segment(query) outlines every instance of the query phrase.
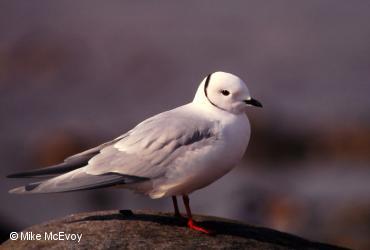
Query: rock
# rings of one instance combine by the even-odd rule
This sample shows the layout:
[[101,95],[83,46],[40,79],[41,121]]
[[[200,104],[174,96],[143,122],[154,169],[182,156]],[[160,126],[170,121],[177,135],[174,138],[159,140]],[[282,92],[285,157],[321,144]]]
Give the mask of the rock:
[[[28,232],[28,238],[31,231],[36,238],[38,233],[41,240],[20,240],[21,233],[18,233],[18,240],[8,240],[1,245],[0,249],[100,249],[207,249],[345,249],[336,246],[308,241],[302,238],[270,229],[253,226],[234,221],[208,216],[194,216],[199,224],[213,231],[215,235],[206,235],[186,228],[186,219],[172,217],[173,214],[148,211],[141,211],[117,210],[113,211],[92,212],[77,214],[30,227],[21,232],[24,238]],[[76,240],[66,239],[70,234],[82,234],[80,243],[75,235]],[[64,232],[64,240],[57,240],[58,232]],[[50,237],[50,233],[54,233],[55,241],[44,237]]]

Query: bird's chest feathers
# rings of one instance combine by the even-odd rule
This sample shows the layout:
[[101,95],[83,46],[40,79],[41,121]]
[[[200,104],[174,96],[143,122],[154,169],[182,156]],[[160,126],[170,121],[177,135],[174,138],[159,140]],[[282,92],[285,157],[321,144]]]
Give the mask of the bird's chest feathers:
[[223,116],[223,120],[219,120],[216,122],[218,127],[217,139],[209,146],[198,152],[199,153],[196,161],[187,161],[186,165],[182,165],[181,170],[177,168],[176,173],[184,171],[191,174],[191,177],[185,179],[187,183],[191,183],[194,190],[205,186],[221,177],[232,169],[240,160],[244,154],[245,151],[248,144],[250,133],[250,128],[249,123],[246,117],[231,117],[231,119],[225,119]]
[[241,159],[244,154],[248,144],[250,136],[250,127],[248,119],[244,114],[239,116],[234,116],[228,119],[221,124],[220,135],[220,140],[222,144],[223,156],[229,158],[225,160],[230,164],[236,164]]

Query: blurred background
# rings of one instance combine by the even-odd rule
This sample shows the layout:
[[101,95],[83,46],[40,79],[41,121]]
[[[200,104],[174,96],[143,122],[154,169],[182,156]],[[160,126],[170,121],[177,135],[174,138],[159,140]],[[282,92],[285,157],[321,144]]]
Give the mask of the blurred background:
[[361,249],[370,249],[370,12],[370,2],[337,0],[318,1],[208,1],[106,1],[102,2],[86,1],[0,1],[0,154],[1,170],[0,193],[0,238],[5,241],[9,236],[9,232],[23,229],[33,224],[79,212],[107,209],[145,209],[172,211],[171,199],[154,200],[122,190],[103,190],[51,195],[17,196],[6,193],[10,188],[24,184],[26,180],[5,179],[6,174],[36,168],[60,162],[67,156],[109,140],[125,132],[147,117],[191,101],[199,83],[208,73],[220,70],[237,74],[246,81],[253,96],[264,104],[264,109],[250,109],[249,116],[252,126],[251,141],[244,159],[235,170],[210,186],[193,194],[190,199],[194,213],[226,217],[299,235],[314,240]]

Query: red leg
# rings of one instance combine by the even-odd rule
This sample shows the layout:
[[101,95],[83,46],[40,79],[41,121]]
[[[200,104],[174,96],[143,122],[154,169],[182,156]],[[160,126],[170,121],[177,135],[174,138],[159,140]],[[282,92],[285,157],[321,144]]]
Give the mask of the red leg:
[[188,227],[194,230],[202,232],[207,234],[211,234],[211,232],[210,231],[203,228],[197,225],[196,224],[192,217],[191,211],[189,203],[189,197],[187,195],[183,195],[183,200],[186,210],[188,217],[188,224],[187,222]]
[[182,217],[179,211],[179,209],[176,196],[172,196],[172,198],[174,209],[174,213],[175,217]]

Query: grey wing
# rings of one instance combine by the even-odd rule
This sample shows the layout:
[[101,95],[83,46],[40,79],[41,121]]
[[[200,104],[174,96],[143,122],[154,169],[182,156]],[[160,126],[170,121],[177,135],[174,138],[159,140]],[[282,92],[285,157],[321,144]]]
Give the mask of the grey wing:
[[136,176],[123,175],[115,173],[107,173],[100,175],[92,175],[85,173],[84,168],[80,168],[62,175],[43,181],[30,183],[26,185],[15,188],[9,191],[9,193],[21,194],[28,193],[48,193],[65,192],[83,190],[93,189],[132,183],[139,182],[147,180],[147,178],[136,177]]
[[127,133],[110,142],[71,157],[67,158],[65,162],[78,161],[89,159],[87,165],[47,180],[40,182],[31,183],[27,185],[13,189],[10,193],[41,193],[75,191],[77,190],[97,188],[139,182],[149,180],[164,175],[168,167],[174,159],[187,149],[193,149],[217,139],[217,124],[187,115],[173,113],[169,111],[153,117],[143,122]]
[[122,135],[122,136],[93,148],[80,153],[69,157],[65,159],[62,163],[47,167],[17,173],[11,174],[6,177],[11,178],[20,178],[41,177],[54,176],[66,173],[82,167],[87,165],[89,160],[96,155],[99,154],[102,149],[114,143],[124,137],[126,135]]
[[156,116],[145,121],[127,133],[126,137],[122,138],[113,144],[106,147],[97,155],[90,159],[86,171],[87,173],[97,175],[109,172],[142,177],[153,179],[164,175],[174,159],[174,157],[182,157],[177,152],[183,152],[184,148],[190,149],[202,145],[206,142],[210,144],[212,140],[217,140],[218,130],[218,124],[189,114],[180,114],[169,111]]
[[105,143],[99,146],[76,155],[67,158],[63,163],[45,168],[38,169],[31,171],[13,174],[8,176],[10,178],[39,177],[54,177],[52,178],[37,182],[33,182],[10,190],[9,193],[21,194],[34,193],[49,193],[73,191],[99,188],[144,181],[148,179],[135,176],[123,175],[115,173],[105,173],[101,175],[92,175],[88,174],[84,171],[89,159],[98,154],[99,154],[100,150],[125,136],[124,135],[110,142]]

